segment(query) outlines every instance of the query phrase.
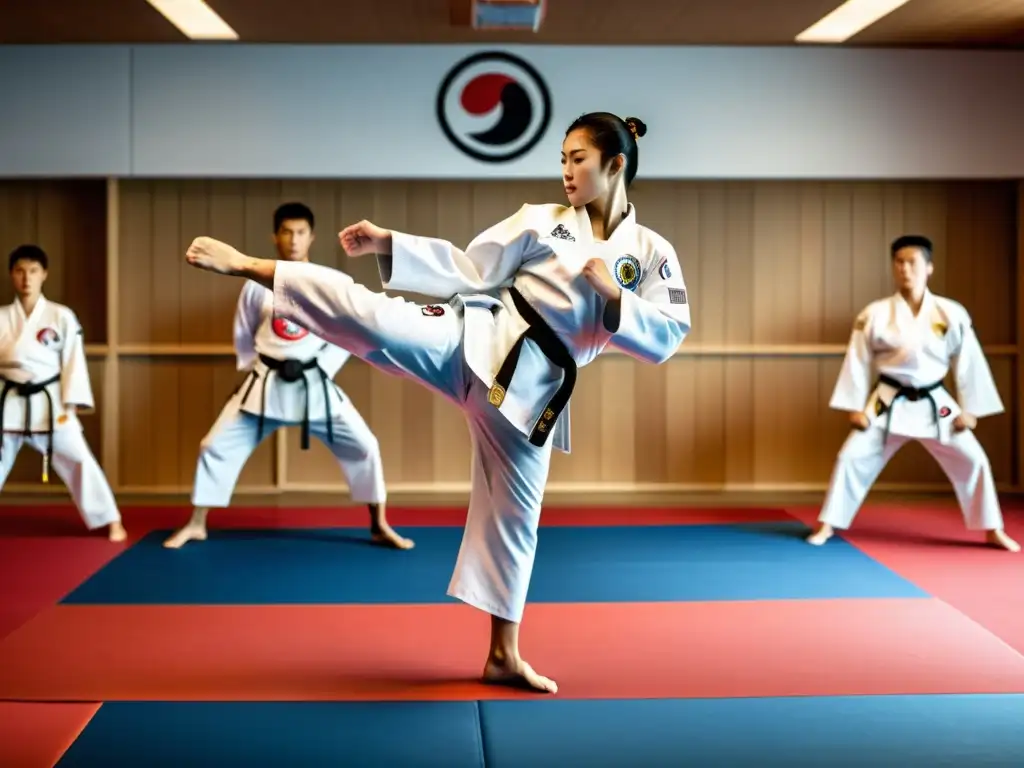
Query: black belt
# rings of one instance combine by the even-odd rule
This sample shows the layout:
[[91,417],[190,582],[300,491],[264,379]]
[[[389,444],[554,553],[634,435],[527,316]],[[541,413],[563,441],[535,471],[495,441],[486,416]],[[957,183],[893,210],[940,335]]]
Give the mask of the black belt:
[[[326,415],[328,442],[333,443],[333,423],[331,415],[329,392],[329,377],[319,366],[317,358],[305,361],[290,359],[279,360],[261,354],[260,359],[268,369],[268,377],[271,370],[284,382],[291,383],[302,381],[305,391],[305,407],[302,427],[301,450],[308,450],[310,445],[309,399],[309,384],[304,372],[315,369],[319,373],[323,390]],[[259,417],[258,440],[262,439],[263,434],[266,391],[266,379],[261,390],[261,401]],[[247,391],[242,401],[249,395]]]
[[[5,379],[0,395],[0,436],[5,432],[4,415],[6,400],[11,391],[25,399],[25,420],[23,433],[26,437],[31,435],[31,397],[40,393],[44,393],[47,399],[49,408],[48,421],[48,428],[45,433],[48,438],[47,448],[44,458],[44,464],[42,476],[43,482],[48,482],[48,470],[52,462],[53,452],[54,414],[53,400],[48,388],[52,384],[59,381],[62,377],[58,374],[49,379],[41,382],[18,383]],[[2,440],[0,440],[0,456],[2,456]]]
[[883,374],[879,378],[879,382],[886,385],[898,389],[887,407],[886,422],[883,442],[887,441],[889,434],[893,407],[898,399],[905,399],[911,401],[916,401],[924,399],[928,399],[931,405],[933,416],[938,430],[939,421],[937,404],[932,394],[933,391],[941,387],[943,382],[939,381],[921,388],[915,388],[904,385],[893,378]]
[[544,445],[550,433],[550,428],[568,403],[574,388],[577,376],[577,366],[569,350],[515,287],[510,287],[510,293],[514,304],[522,317],[528,324],[528,328],[513,346],[502,365],[489,392],[489,402],[498,408],[502,403],[515,372],[524,341],[530,338],[551,362],[563,370],[564,376],[562,384],[549,402],[530,435],[530,443],[538,447]]

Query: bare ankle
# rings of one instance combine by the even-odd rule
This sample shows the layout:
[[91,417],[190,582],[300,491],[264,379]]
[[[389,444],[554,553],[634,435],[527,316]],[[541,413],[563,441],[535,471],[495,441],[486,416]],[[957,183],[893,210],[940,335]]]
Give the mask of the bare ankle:
[[519,657],[518,636],[519,628],[518,624],[492,615],[492,626],[489,658],[495,662],[501,664],[518,661]]

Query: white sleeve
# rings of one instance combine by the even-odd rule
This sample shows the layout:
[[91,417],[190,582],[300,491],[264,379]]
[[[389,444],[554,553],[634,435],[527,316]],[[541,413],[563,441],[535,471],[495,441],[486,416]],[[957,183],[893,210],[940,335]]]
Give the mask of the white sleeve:
[[522,263],[530,257],[538,242],[538,233],[527,225],[528,206],[524,205],[517,213],[477,235],[464,252],[445,240],[392,232],[392,254],[377,256],[380,276],[385,289],[415,292],[446,299],[458,294],[486,293],[504,284],[515,275]]
[[84,412],[94,409],[95,405],[84,347],[83,331],[76,315],[68,309],[63,318],[64,345],[61,350],[61,384],[62,400],[65,407],[75,406],[78,411]]
[[860,412],[864,410],[872,390],[871,382],[873,359],[869,342],[870,324],[870,311],[866,308],[856,319],[849,341],[842,367],[829,404],[830,408],[850,412]]
[[666,243],[659,250],[655,268],[646,274],[635,293],[624,288],[617,309],[615,304],[608,305],[604,320],[606,329],[612,332],[611,345],[639,360],[658,364],[666,361],[674,354],[691,330],[691,315],[686,286],[676,252]]
[[245,371],[250,369],[257,358],[255,342],[255,335],[261,323],[263,300],[262,294],[265,289],[250,281],[246,281],[240,293],[237,304],[233,327],[233,341],[236,353],[237,367],[238,371]]
[[966,316],[961,323],[959,345],[955,356],[954,373],[958,401],[963,411],[977,418],[998,414],[1005,410],[989,366],[974,329],[970,317]]

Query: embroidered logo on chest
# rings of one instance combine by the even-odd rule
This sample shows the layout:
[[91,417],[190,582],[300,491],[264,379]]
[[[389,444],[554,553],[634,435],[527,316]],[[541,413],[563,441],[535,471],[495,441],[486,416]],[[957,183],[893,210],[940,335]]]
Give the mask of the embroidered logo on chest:
[[663,279],[666,280],[670,278],[672,274],[672,272],[667,260],[668,259],[664,259],[660,265],[658,271],[659,276]]
[[60,337],[56,330],[50,327],[45,327],[39,331],[36,335],[37,342],[44,347],[49,348],[57,345],[60,341]]
[[641,269],[639,261],[636,257],[627,254],[620,257],[616,260],[614,268],[614,275],[616,280],[622,288],[632,291],[638,286],[641,276]]
[[274,318],[271,325],[273,333],[278,337],[284,340],[292,342],[300,340],[308,335],[308,331],[297,324],[282,318]]
[[444,316],[445,311],[444,307],[439,305],[426,305],[421,308],[421,311],[424,316],[437,317]]
[[561,223],[555,227],[550,236],[569,241],[572,242],[576,242],[574,237]]

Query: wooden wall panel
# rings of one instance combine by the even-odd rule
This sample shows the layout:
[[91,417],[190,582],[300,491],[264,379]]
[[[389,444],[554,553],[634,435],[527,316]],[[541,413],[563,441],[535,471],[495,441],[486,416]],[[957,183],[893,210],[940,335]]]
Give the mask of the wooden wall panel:
[[[157,358],[133,357],[123,359],[120,364],[119,443],[119,477],[121,485],[135,489],[158,488],[187,489],[192,485],[201,440],[212,426],[223,405],[242,379],[231,359],[216,357],[165,356]],[[266,488],[274,484],[274,441],[265,439],[239,477],[239,490]]]
[[[50,261],[49,274],[43,291],[52,300],[70,306],[79,317],[87,344],[101,345],[106,343],[106,183],[101,180],[66,181],[0,180],[0,252],[6,277],[8,254],[18,245],[29,243],[38,245],[46,251]],[[5,278],[0,283],[0,302],[8,303],[14,299],[10,280]]]
[[[902,232],[921,232],[937,242],[934,290],[964,303],[971,312],[1009,410],[982,423],[978,430],[1002,485],[1019,485],[1017,447],[1017,184],[996,182],[638,182],[631,194],[642,221],[675,243],[690,290],[695,329],[676,358],[662,366],[647,366],[622,355],[608,354],[584,370],[572,405],[574,453],[555,457],[550,478],[554,487],[815,488],[823,486],[846,432],[845,417],[826,408],[854,316],[869,302],[891,292],[888,243]],[[343,269],[373,289],[381,289],[374,261],[344,257],[334,235],[344,225],[365,217],[395,229],[444,237],[461,244],[526,201],[559,201],[558,182],[127,181],[120,182],[118,350],[120,356],[119,473],[123,487],[178,489],[190,486],[198,444],[237,378],[230,359],[230,326],[241,281],[208,276],[184,265],[183,252],[194,236],[211,233],[254,255],[271,255],[271,214],[278,203],[295,198],[309,203],[318,217],[314,261]],[[455,408],[410,382],[388,377],[355,360],[343,369],[338,380],[380,439],[390,487],[420,490],[465,487],[469,477],[469,436]],[[297,429],[261,447],[242,477],[245,488],[345,489],[337,466],[323,445],[300,452]],[[946,481],[917,445],[900,452],[881,479],[892,485],[925,487]]]

